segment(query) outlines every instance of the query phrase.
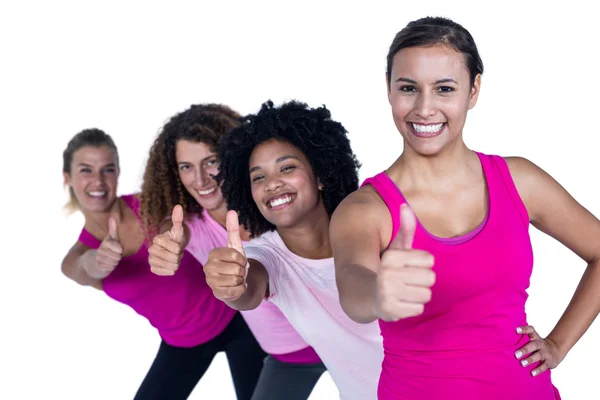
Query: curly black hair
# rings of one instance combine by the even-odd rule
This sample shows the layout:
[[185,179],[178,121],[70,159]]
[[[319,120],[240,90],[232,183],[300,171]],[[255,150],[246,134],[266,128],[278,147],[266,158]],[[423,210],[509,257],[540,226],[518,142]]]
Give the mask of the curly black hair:
[[358,188],[358,170],[361,166],[353,152],[345,129],[342,124],[331,119],[331,113],[326,107],[310,108],[304,103],[293,100],[275,108],[271,100],[263,104],[259,112],[242,117],[242,124],[220,138],[217,155],[220,160],[220,171],[216,178],[221,186],[221,190],[229,208],[238,212],[240,223],[255,237],[265,232],[274,230],[275,226],[263,217],[252,198],[249,173],[249,160],[254,148],[258,145],[271,139],[287,142],[301,150],[308,159],[317,178],[323,186],[322,197],[326,210],[330,216],[345,197]]
[[219,138],[231,129],[239,125],[241,116],[225,104],[209,104],[194,104],[187,109],[171,117],[157,137],[149,152],[149,156],[144,175],[140,197],[141,201],[141,216],[147,233],[150,238],[157,233],[161,222],[165,217],[169,216],[174,206],[179,203],[183,208],[186,215],[201,215],[202,208],[183,186],[179,177],[176,156],[176,145],[179,140],[206,143],[215,153]]

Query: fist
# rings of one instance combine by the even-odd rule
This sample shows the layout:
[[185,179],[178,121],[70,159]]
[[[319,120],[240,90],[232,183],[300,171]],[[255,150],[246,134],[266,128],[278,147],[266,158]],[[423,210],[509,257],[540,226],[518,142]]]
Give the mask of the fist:
[[180,205],[176,205],[172,212],[172,226],[170,230],[154,237],[151,245],[148,250],[149,256],[148,260],[152,272],[157,275],[164,276],[173,276],[178,269],[185,250],[186,242],[183,224],[183,210]]
[[234,211],[229,211],[227,215],[226,224],[228,235],[228,242],[227,247],[214,249],[210,252],[208,260],[205,264],[204,269],[207,283],[213,291],[214,296],[223,301],[234,301],[240,298],[246,292],[246,279],[249,266],[244,250],[239,230],[239,222],[237,213]]
[[380,268],[377,277],[377,296],[376,300],[377,316],[384,321],[397,321],[401,319],[417,316],[423,313],[425,304],[431,300],[432,293],[431,288],[435,282],[435,274],[432,269],[434,262],[434,257],[426,251],[412,249],[412,244],[416,227],[416,217],[408,205],[403,204],[400,211],[401,219],[401,226],[396,238],[392,242],[389,247],[382,255]]
[[97,248],[94,265],[83,266],[90,277],[97,279],[103,279],[111,273],[121,261],[123,252],[123,248],[119,240],[118,233],[117,221],[114,216],[110,216],[108,221],[109,227],[109,233],[103,240],[98,250]]

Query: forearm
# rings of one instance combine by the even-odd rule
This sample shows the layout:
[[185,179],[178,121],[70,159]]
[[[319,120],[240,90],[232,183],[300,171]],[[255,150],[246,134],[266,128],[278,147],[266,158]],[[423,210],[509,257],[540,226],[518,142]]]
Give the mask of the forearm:
[[234,301],[224,301],[228,306],[239,311],[246,311],[255,309],[260,305],[266,294],[266,289],[268,285],[268,275],[264,267],[259,263],[253,260],[249,260],[250,266],[246,279],[247,286],[245,291],[242,296]]
[[568,306],[556,326],[548,336],[558,347],[563,357],[564,357],[583,335],[591,325],[594,320],[600,312],[600,259],[594,262],[589,264]]
[[374,272],[360,265],[352,264],[341,266],[336,272],[336,280],[338,288],[341,306],[345,313],[354,321],[358,323],[369,323],[377,319],[376,306],[376,298],[377,276]]
[[72,280],[83,286],[92,286],[99,289],[102,289],[102,280],[89,275],[84,265],[89,265],[96,262],[95,258],[96,254],[96,250],[88,250],[76,259],[70,262],[70,260],[65,260],[62,265],[62,270],[63,274]]

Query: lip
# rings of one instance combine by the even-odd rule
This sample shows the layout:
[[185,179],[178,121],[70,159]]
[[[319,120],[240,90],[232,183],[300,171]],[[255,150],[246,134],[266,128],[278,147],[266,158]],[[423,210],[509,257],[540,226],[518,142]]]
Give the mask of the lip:
[[[447,123],[445,122],[422,123],[420,122],[408,122],[407,124],[411,133],[415,136],[419,138],[431,138],[439,136],[446,129]],[[433,132],[419,132],[414,129],[413,124],[416,124],[426,126],[436,125],[443,124],[439,131]]]
[[[297,197],[297,193],[287,192],[282,192],[270,196],[266,199],[264,203],[269,210],[278,210],[286,207],[290,205],[294,202]],[[289,196],[292,197],[292,200],[286,203],[273,207],[270,206],[270,202],[275,199],[280,198],[285,196]]]
[[[202,197],[209,197],[215,194],[216,192],[217,186],[213,186],[213,187],[205,189],[194,189],[199,196]],[[199,192],[201,191],[205,192],[211,190],[213,190],[209,193],[203,194]]]
[[[89,198],[94,199],[105,199],[108,195],[109,194],[108,190],[104,189],[105,190],[86,190],[85,193]],[[92,193],[99,193],[101,192],[105,194],[99,196],[95,195],[92,195]]]

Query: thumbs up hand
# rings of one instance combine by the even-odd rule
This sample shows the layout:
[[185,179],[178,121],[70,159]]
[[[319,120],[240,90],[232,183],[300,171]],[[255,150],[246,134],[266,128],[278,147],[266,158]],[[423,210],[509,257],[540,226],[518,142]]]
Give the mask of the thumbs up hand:
[[228,243],[226,248],[215,248],[210,252],[208,260],[204,266],[207,284],[212,288],[214,296],[224,301],[234,301],[240,298],[246,292],[246,279],[249,266],[243,247],[239,229],[239,219],[236,211],[229,211],[226,220],[226,226],[228,234]]
[[394,321],[419,315],[423,313],[425,304],[431,300],[431,288],[435,282],[435,274],[432,270],[434,259],[432,255],[425,251],[412,249],[417,220],[414,214],[407,204],[402,204],[400,209],[401,225],[397,235],[382,256],[380,268],[377,277],[377,285],[376,312],[378,317],[385,321]]
[[148,260],[153,273],[162,276],[173,276],[178,269],[186,246],[186,239],[183,224],[183,209],[180,205],[176,205],[173,209],[171,218],[172,224],[171,229],[154,237],[151,245],[148,250],[149,254]]
[[123,252],[123,248],[119,240],[118,229],[119,214],[118,213],[118,206],[116,206],[108,220],[109,231],[107,235],[103,240],[96,252],[95,263],[89,264],[84,264],[84,268],[89,276],[96,279],[103,279],[107,276],[114,270],[121,260]]

